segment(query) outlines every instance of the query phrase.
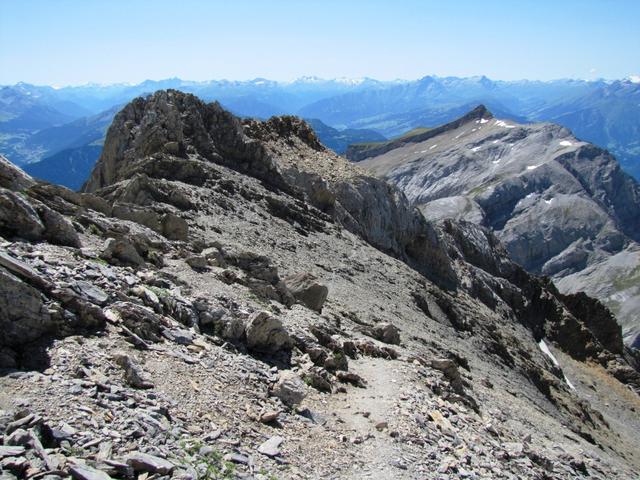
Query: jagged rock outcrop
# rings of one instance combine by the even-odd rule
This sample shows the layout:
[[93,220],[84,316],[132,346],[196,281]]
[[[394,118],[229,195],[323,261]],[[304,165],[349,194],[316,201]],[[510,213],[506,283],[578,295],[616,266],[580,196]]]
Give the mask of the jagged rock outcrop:
[[[19,195],[31,206],[40,201],[69,221],[79,238],[79,246],[58,245],[45,238],[27,239],[18,231],[2,231],[3,247],[13,260],[0,263],[0,268],[29,286],[54,321],[53,328],[9,344],[0,336],[2,367],[37,367],[39,372],[11,372],[0,378],[0,392],[8,392],[6,412],[0,412],[0,433],[32,436],[48,448],[26,440],[22,451],[3,452],[2,467],[18,474],[78,473],[78,465],[119,478],[131,478],[136,472],[186,478],[229,472],[229,461],[244,474],[268,472],[283,478],[361,478],[366,471],[392,478],[435,478],[444,475],[494,478],[537,477],[575,478],[591,474],[623,479],[637,469],[636,416],[637,360],[622,349],[605,309],[595,302],[589,310],[599,311],[597,329],[572,299],[565,300],[548,281],[535,278],[512,262],[494,235],[476,225],[454,222],[434,226],[394,187],[325,150],[305,123],[291,117],[241,122],[219,108],[171,90],[135,101],[117,115],[106,139],[105,152],[83,194],[36,182]],[[303,292],[313,285],[311,299],[299,294],[290,278],[306,271]],[[39,346],[40,363],[28,354]]]
[[640,285],[637,280],[637,271],[640,266],[640,185],[622,171],[617,161],[606,151],[577,139],[566,128],[549,124],[520,125],[513,122],[495,119],[482,105],[459,120],[374,150],[352,149],[349,157],[371,171],[397,185],[428,219],[436,221],[448,218],[467,220],[492,229],[515,261],[533,273],[551,276],[565,293],[575,293],[583,290],[605,302],[618,316],[624,327],[627,344],[633,345],[640,329],[637,319],[640,308]]

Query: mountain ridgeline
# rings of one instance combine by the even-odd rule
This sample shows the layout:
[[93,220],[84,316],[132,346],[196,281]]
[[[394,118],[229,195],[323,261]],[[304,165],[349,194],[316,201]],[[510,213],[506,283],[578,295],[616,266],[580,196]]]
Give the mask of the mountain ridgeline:
[[630,80],[608,81],[557,80],[548,82],[532,81],[494,81],[484,77],[459,78],[429,76],[413,81],[402,80],[385,82],[368,79],[343,79],[325,80],[309,77],[290,82],[276,82],[267,80],[190,82],[175,78],[158,81],[146,81],[139,84],[87,85],[56,88],[21,83],[0,88],[0,152],[20,166],[45,160],[45,164],[35,170],[45,180],[58,181],[59,177],[50,177],[59,161],[62,169],[72,165],[68,186],[74,187],[87,179],[79,176],[85,169],[83,163],[88,158],[82,147],[101,145],[107,128],[117,110],[136,97],[148,95],[159,89],[172,88],[195,94],[208,101],[217,101],[230,111],[242,117],[265,119],[273,115],[292,114],[308,119],[325,145],[342,155],[349,143],[368,143],[396,137],[416,128],[433,128],[461,117],[480,103],[486,104],[497,117],[523,123],[534,121],[550,121],[569,128],[580,138],[607,149],[617,157],[625,171],[637,177],[640,173],[637,138],[640,121],[640,106],[637,101],[640,85],[634,77]]
[[623,344],[621,328],[605,305],[583,294],[560,293],[550,281],[531,275],[513,261],[490,229],[458,220],[430,221],[398,188],[325,148],[307,122],[288,115],[264,121],[238,118],[221,107],[173,89],[130,101],[112,120],[97,164],[80,193],[35,180],[4,159],[0,163],[0,234],[4,239],[0,263],[0,366],[12,373],[0,377],[2,407],[0,429],[10,441],[2,447],[2,468],[14,472],[56,471],[79,478],[132,478],[141,474],[180,478],[199,474],[276,476],[280,478],[443,478],[630,478],[640,467],[637,440],[640,379],[637,355]]

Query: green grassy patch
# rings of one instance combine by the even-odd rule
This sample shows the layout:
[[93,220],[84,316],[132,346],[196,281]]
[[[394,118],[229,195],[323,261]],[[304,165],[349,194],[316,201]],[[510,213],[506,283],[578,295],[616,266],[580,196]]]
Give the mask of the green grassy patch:
[[406,140],[418,135],[420,135],[432,130],[432,128],[422,127],[417,127],[396,137],[390,139],[386,141],[354,143],[353,146],[359,148],[372,148],[390,144],[399,140]]
[[160,298],[170,297],[170,293],[167,289],[155,286],[145,285],[146,287],[147,288],[157,296]]

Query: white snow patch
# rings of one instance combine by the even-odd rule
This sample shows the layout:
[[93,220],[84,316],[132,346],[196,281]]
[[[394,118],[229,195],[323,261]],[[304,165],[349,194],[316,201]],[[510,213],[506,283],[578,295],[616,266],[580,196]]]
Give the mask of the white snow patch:
[[493,144],[496,144],[500,141],[497,139],[492,141]]
[[495,125],[498,126],[510,129],[513,128],[517,128],[513,125],[510,125],[505,122],[501,120],[496,120]]
[[525,198],[527,199],[532,198],[535,196],[535,193],[531,192],[533,193],[529,193],[528,196],[527,194]]
[[429,150],[433,149],[437,147],[437,144],[435,144],[431,146],[430,145]]
[[474,127],[471,131],[472,132],[474,132],[478,129],[475,128]]
[[554,199],[553,198],[549,199],[548,200],[546,199],[544,200],[546,204],[550,204],[552,203]]
[[529,165],[531,166],[527,166],[527,170],[534,170],[540,166],[541,165]]
[[548,347],[544,340],[540,340],[539,344],[538,345],[541,350],[546,356],[550,358],[554,365],[558,367],[560,366],[558,361],[554,355],[552,353]]
[[476,152],[482,148],[479,146],[471,148],[471,151]]
[[422,154],[427,152],[427,150],[420,150],[422,151],[418,152]]
[[630,75],[628,79],[630,82],[635,83],[640,83],[640,75]]
[[466,131],[464,131],[462,132],[455,137],[454,138],[454,139],[458,139],[458,138],[466,133]]
[[498,160],[493,160],[492,162],[493,164],[497,164],[500,163],[501,159],[496,159]]
[[481,118],[479,121],[480,124],[488,123],[489,120],[487,119]]
[[[544,340],[540,340],[538,345],[541,350],[553,363],[556,367],[560,368],[560,365],[557,359],[550,350]],[[564,379],[567,384],[571,389],[575,390],[575,387],[563,373]]]
[[569,147],[567,146],[572,146],[573,144],[572,142],[565,140],[561,141],[558,143],[562,146]]

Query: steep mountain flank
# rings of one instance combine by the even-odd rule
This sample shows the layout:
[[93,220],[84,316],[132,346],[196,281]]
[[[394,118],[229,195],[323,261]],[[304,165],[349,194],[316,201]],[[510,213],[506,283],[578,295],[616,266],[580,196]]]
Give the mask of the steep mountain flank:
[[63,150],[42,160],[25,165],[24,170],[31,175],[36,178],[64,186],[73,190],[79,190],[86,181],[93,170],[95,164],[101,153],[102,149],[102,145],[86,145],[84,146]]
[[636,181],[624,173],[615,159],[606,151],[577,139],[565,128],[550,124],[519,125],[513,122],[496,119],[481,106],[459,120],[422,134],[406,138],[400,143],[375,149],[352,146],[347,156],[365,168],[397,185],[428,219],[437,220],[445,218],[463,219],[491,228],[504,244],[512,258],[530,272],[551,276],[562,290],[568,292],[584,291],[603,300],[620,317],[628,344],[636,344],[640,327],[638,322],[640,286],[636,277],[640,264],[640,187]]
[[605,307],[595,300],[558,293],[554,286],[529,274],[511,261],[494,235],[474,224],[449,221],[437,226],[427,221],[399,190],[325,149],[307,124],[293,117],[241,121],[214,104],[171,90],[133,101],[117,114],[107,136],[103,153],[82,194],[35,181],[5,161],[0,164],[0,233],[5,238],[0,263],[0,316],[2,365],[10,369],[0,380],[3,471],[32,475],[53,471],[78,478],[134,477],[136,473],[178,478],[236,477],[276,478],[514,478],[629,478],[640,467],[636,439],[639,378],[637,360],[622,344],[620,328]]
[[354,143],[367,142],[378,142],[387,140],[384,136],[372,130],[362,129],[349,129],[339,130],[331,127],[316,119],[308,119],[306,120],[313,129],[322,144],[339,154],[344,154],[349,146]]

